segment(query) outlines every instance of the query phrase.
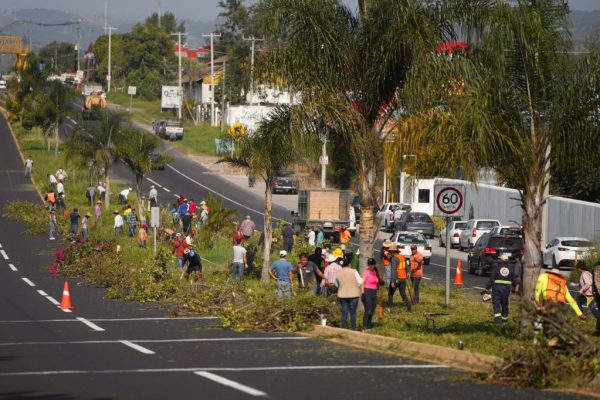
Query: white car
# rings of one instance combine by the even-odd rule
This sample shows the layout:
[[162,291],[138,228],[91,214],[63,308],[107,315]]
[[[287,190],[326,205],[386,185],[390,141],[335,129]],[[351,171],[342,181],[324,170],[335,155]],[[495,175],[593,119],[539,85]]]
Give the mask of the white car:
[[483,234],[488,233],[495,227],[500,226],[500,221],[496,220],[488,219],[472,219],[467,222],[467,226],[465,228],[460,234],[459,247],[461,251],[464,250],[469,249],[474,246],[477,241]]
[[[458,247],[460,240],[460,233],[465,229],[467,225],[467,221],[451,221],[449,226],[450,232],[450,247],[453,248]],[[446,235],[446,226],[440,231],[439,244],[440,247],[445,247]]]
[[516,236],[523,237],[523,234],[522,227],[518,226],[495,226],[490,232],[491,235],[497,235]]
[[594,244],[589,239],[574,237],[556,237],[549,242],[542,254],[543,258],[543,265],[550,267],[565,267],[572,268],[574,265],[576,257],[580,261],[596,251]]
[[401,231],[393,234],[390,239],[394,243],[398,245],[399,253],[408,259],[411,255],[411,251],[410,247],[413,245],[417,245],[417,250],[424,256],[424,265],[429,265],[432,253],[432,247],[428,243],[424,235],[416,232]]
[[381,209],[377,212],[376,217],[381,219],[380,227],[385,231],[394,231],[394,215],[395,211],[399,208],[403,211],[410,211],[411,208],[410,205],[401,203],[384,203]]

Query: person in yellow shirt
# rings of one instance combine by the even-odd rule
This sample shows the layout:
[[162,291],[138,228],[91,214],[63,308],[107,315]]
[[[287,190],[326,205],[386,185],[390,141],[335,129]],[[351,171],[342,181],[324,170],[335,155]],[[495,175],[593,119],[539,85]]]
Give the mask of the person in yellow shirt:
[[576,302],[569,292],[566,279],[563,276],[558,268],[553,268],[552,270],[541,274],[538,278],[535,289],[535,300],[538,305],[542,307],[549,303],[569,304],[569,305],[580,319],[585,320],[586,318]]

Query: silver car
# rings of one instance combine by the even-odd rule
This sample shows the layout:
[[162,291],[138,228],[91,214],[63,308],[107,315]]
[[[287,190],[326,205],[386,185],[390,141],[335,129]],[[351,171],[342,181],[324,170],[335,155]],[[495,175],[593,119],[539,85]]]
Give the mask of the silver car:
[[[460,243],[460,236],[461,232],[465,229],[467,225],[467,221],[451,221],[449,225],[450,233],[450,247],[453,248],[458,247]],[[440,231],[439,244],[440,247],[445,247],[446,243],[446,226]]]
[[465,250],[469,249],[474,246],[477,241],[483,234],[488,233],[495,227],[501,225],[499,220],[485,219],[472,219],[467,222],[467,226],[465,228],[460,234],[460,239],[459,246],[460,250]]

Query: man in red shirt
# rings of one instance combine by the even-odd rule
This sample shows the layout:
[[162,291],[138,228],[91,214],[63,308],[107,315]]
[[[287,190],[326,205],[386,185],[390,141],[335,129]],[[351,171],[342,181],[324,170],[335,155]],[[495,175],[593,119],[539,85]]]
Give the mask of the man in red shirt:
[[174,241],[172,245],[172,251],[176,256],[178,267],[182,270],[183,268],[184,250],[189,247],[186,241],[183,237],[181,233],[177,233]]

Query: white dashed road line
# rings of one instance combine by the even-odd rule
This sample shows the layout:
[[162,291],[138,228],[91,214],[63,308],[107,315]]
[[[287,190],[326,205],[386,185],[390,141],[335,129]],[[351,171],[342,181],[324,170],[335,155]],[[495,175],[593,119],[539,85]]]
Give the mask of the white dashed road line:
[[121,340],[119,342],[131,348],[144,354],[150,355],[155,354],[155,352],[140,345],[139,345],[127,340]]
[[163,190],[169,193],[171,193],[171,191],[165,187],[163,187]]
[[81,322],[83,323],[95,331],[101,332],[105,330],[94,323],[86,319],[81,317],[77,317],[76,319]]
[[42,290],[37,290],[37,291],[40,295],[45,297],[48,296],[47,293]]
[[19,270],[12,264],[9,264],[10,269],[15,272]]
[[223,385],[237,390],[256,397],[262,396],[266,396],[266,393],[248,386],[242,384],[237,382],[209,372],[205,371],[196,371],[195,374]]
[[9,260],[9,258],[6,252],[4,252],[6,251],[2,249],[1,251],[0,249],[0,253],[5,260]]
[[155,181],[149,178],[146,178],[147,180],[156,186],[160,188],[161,188],[164,187]]
[[[57,306],[60,306],[60,302],[48,295],[44,297],[48,300],[53,304]],[[65,309],[64,312],[71,312],[71,310]]]
[[37,286],[32,281],[25,277],[20,278],[30,286],[33,287]]

